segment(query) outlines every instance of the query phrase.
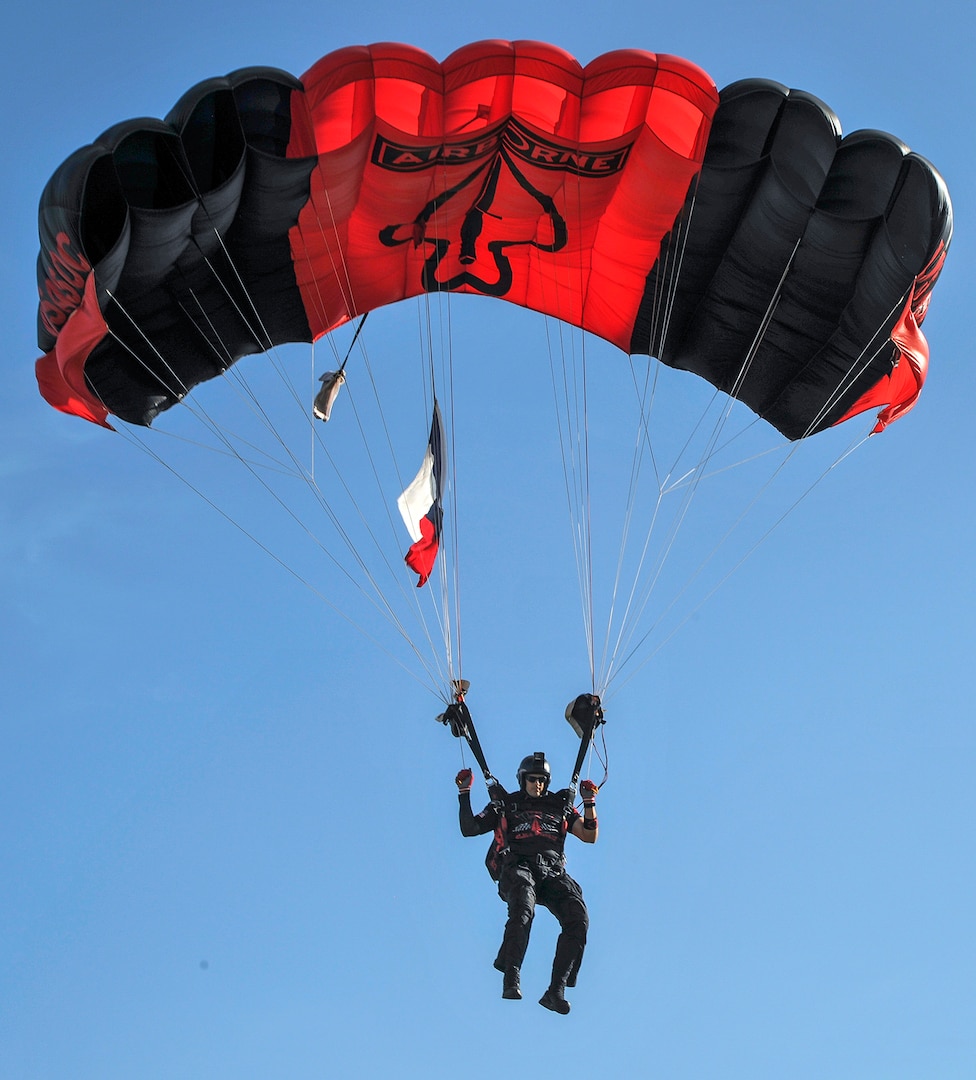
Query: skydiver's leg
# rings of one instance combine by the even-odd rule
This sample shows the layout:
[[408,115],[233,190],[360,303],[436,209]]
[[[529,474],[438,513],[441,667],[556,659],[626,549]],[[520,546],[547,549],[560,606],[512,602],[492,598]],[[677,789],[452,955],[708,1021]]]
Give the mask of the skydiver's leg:
[[505,972],[507,986],[514,971],[516,978],[527,950],[536,901],[535,881],[529,868],[517,864],[504,869],[498,890],[508,905],[508,915],[501,948],[494,964]]
[[588,915],[580,886],[568,875],[564,873],[557,877],[550,877],[541,885],[539,899],[558,920],[561,930],[557,940],[550,986],[540,1003],[556,1012],[569,1012],[569,1006],[564,997],[564,991],[567,986],[575,986],[586,943],[588,927]]

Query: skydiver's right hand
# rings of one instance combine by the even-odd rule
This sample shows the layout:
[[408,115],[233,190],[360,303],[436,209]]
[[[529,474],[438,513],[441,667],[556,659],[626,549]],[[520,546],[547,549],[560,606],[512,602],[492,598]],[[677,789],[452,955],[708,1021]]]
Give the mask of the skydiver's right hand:
[[463,769],[457,773],[455,781],[460,793],[470,792],[471,787],[473,780],[473,774],[471,769]]

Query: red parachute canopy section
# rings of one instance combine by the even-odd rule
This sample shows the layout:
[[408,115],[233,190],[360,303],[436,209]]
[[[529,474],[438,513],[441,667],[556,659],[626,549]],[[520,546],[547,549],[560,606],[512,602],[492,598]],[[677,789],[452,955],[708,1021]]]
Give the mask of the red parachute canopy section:
[[841,138],[835,116],[817,100],[769,83],[735,84],[719,100],[710,77],[688,61],[633,50],[606,54],[583,68],[564,51],[542,43],[488,41],[463,47],[441,64],[416,48],[389,44],[343,49],[324,57],[300,80],[273,69],[248,69],[194,86],[165,119],[121,123],[67,160],[47,185],[40,206],[38,382],[46,399],[57,408],[106,424],[109,413],[142,425],[241,357],[289,341],[309,341],[372,308],[427,291],[460,291],[507,299],[583,327],[628,351],[650,353],[695,372],[742,400],[793,439],[862,409],[888,404],[887,417],[911,407],[923,379],[927,348],[918,328],[952,231],[948,197],[936,170],[888,135]]
[[534,43],[485,42],[462,49],[440,65],[425,54],[399,45],[352,48],[327,56],[303,78],[312,127],[309,143],[294,138],[289,152],[318,155],[309,202],[298,219],[304,258],[297,260],[299,284],[308,309],[315,312],[314,334],[325,332],[343,318],[425,291],[458,291],[500,297],[581,326],[627,349],[646,276],[701,164],[717,96],[708,76],[684,60],[634,51],[605,54],[583,69],[571,56],[551,46]]

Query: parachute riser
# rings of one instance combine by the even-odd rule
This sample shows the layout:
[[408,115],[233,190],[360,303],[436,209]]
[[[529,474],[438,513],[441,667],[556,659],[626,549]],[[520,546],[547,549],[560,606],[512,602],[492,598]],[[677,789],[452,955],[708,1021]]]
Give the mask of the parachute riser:
[[584,759],[598,727],[605,722],[600,698],[593,694],[581,694],[567,707],[565,715],[570,725],[580,738],[580,745],[575,763],[571,781],[567,791],[566,812],[570,809],[575,802],[579,779]]
[[[584,694],[577,697],[567,708],[565,714],[567,721],[581,739],[570,784],[566,791],[566,814],[575,802],[579,779],[585,757],[597,729],[605,721],[600,699],[597,695]],[[454,737],[466,740],[481,770],[492,799],[496,800],[504,796],[505,790],[489,769],[469,710],[464,700],[464,690],[456,687],[456,699],[443,713],[436,717],[437,721],[448,727]]]
[[454,737],[466,740],[480,768],[492,798],[496,798],[495,789],[501,789],[501,786],[488,767],[470,712],[465,703],[462,694],[459,694],[456,701],[447,707],[444,713],[435,718],[448,727]]

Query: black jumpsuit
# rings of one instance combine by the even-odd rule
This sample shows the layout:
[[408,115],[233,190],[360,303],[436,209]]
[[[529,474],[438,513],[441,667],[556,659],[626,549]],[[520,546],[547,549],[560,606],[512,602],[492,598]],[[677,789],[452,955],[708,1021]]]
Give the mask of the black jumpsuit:
[[501,858],[501,872],[498,884],[499,895],[508,904],[508,916],[501,948],[494,966],[503,971],[520,968],[527,947],[536,902],[541,903],[558,919],[561,929],[556,946],[551,986],[574,986],[586,943],[588,916],[580,885],[565,872],[564,841],[579,815],[572,807],[564,817],[565,793],[547,793],[536,799],[521,792],[506,796],[498,810],[492,803],[476,816],[472,813],[469,792],[461,792],[459,800],[460,829],[464,836],[476,836],[503,829],[505,846]]

